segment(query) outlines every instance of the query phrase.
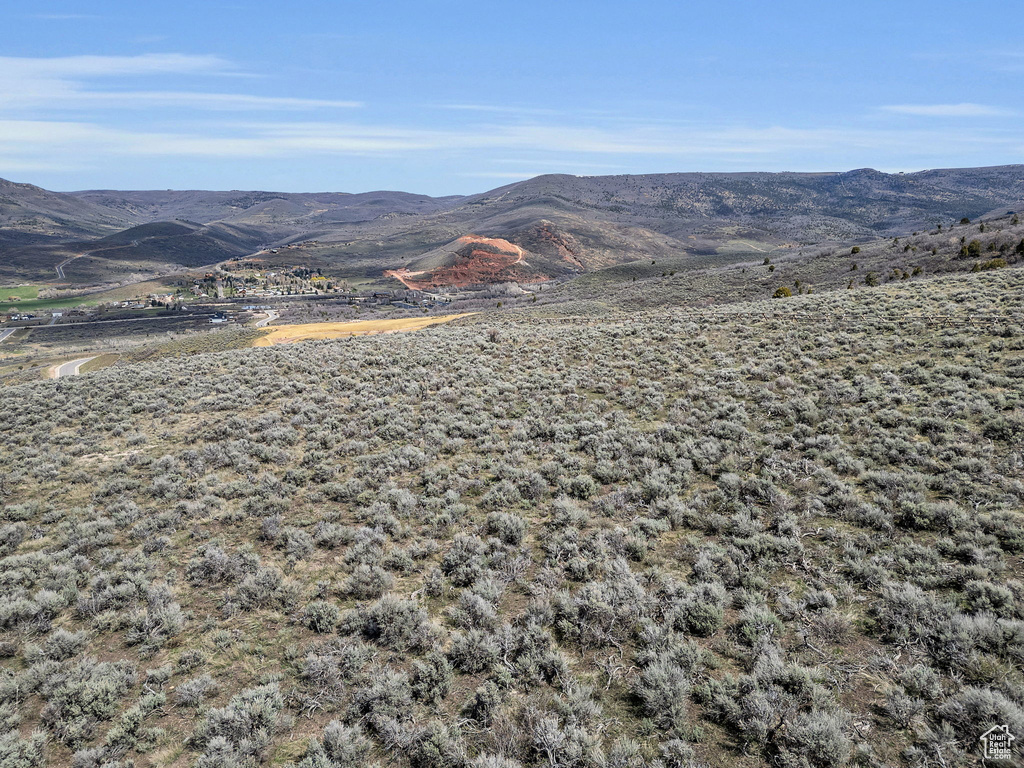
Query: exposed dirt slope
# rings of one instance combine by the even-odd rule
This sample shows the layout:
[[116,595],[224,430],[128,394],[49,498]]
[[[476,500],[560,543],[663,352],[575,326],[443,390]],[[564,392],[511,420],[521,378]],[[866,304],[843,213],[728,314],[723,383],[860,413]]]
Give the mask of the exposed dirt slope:
[[521,247],[501,238],[489,238],[471,234],[460,237],[439,253],[428,254],[414,262],[413,268],[384,271],[385,276],[395,277],[408,288],[427,290],[445,287],[463,287],[479,284],[510,282],[537,282],[549,280],[552,276],[532,267],[527,260],[527,252]]

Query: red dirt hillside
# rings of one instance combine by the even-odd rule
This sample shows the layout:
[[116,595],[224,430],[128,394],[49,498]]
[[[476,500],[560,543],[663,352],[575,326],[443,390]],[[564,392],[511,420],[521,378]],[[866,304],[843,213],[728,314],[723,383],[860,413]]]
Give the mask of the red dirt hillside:
[[421,269],[405,268],[385,271],[384,275],[396,278],[410,289],[428,290],[449,286],[454,287],[503,282],[537,282],[549,280],[549,276],[533,270],[526,261],[526,252],[521,247],[500,238],[490,238],[474,235],[465,235],[454,241],[440,251],[420,259],[413,265],[425,267]]

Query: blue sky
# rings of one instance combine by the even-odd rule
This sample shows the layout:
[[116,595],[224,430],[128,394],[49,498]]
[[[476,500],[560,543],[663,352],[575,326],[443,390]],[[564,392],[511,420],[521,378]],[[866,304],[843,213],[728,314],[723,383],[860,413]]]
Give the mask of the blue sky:
[[508,3],[421,0],[417,2],[151,2],[37,0],[0,6],[0,177],[60,190],[177,188],[348,191],[395,189],[438,195],[476,192],[542,173],[603,174],[685,171],[820,171],[872,167],[890,171],[1024,162],[1024,3],[895,0],[852,3],[720,0],[716,2],[530,0]]

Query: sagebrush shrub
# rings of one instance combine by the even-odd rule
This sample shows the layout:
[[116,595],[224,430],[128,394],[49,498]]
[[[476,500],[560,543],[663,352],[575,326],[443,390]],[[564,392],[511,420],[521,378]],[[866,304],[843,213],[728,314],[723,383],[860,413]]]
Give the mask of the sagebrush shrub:
[[229,754],[239,761],[258,761],[264,749],[269,745],[281,711],[284,705],[284,701],[276,683],[245,690],[233,697],[225,707],[209,710],[197,728],[192,742],[204,751],[202,759],[206,765],[215,765],[220,756]]

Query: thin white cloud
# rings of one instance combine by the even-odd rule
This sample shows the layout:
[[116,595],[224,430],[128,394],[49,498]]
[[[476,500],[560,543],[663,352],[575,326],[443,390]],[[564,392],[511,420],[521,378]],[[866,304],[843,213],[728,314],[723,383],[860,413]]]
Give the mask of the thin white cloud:
[[[155,132],[113,128],[95,123],[46,120],[0,120],[0,176],[10,163],[26,164],[34,158],[52,164],[57,157],[100,165],[131,157],[171,157],[211,159],[286,158],[315,162],[315,158],[372,156],[415,157],[428,153],[460,162],[472,157],[530,155],[536,167],[579,167],[601,158],[650,158],[660,165],[739,164],[761,168],[787,157],[802,158],[813,152],[825,156],[883,157],[897,155],[915,158],[926,152],[939,156],[965,144],[1004,155],[1013,150],[1020,138],[967,131],[899,131],[731,127],[684,131],[654,131],[643,127],[606,129],[565,126],[482,126],[437,130],[385,125],[317,122],[207,123],[185,130]],[[528,175],[525,170],[508,177]]]
[[541,108],[532,108],[510,105],[466,104],[441,104],[440,108],[446,110],[518,115],[565,115],[565,111]]
[[501,180],[523,180],[543,175],[553,173],[549,168],[545,170],[537,170],[529,172],[516,173],[508,172],[464,172],[456,175],[465,178],[498,179]]
[[99,16],[87,14],[63,14],[52,13],[48,14],[33,14],[27,17],[41,20],[62,21],[72,21],[101,18]]
[[40,79],[59,78],[79,80],[92,77],[135,75],[209,73],[229,71],[235,69],[231,63],[221,57],[213,55],[172,54],[146,54],[135,56],[100,56],[90,55],[44,58],[12,57],[0,57],[0,71],[6,81],[18,78]]
[[[421,122],[423,109],[404,109],[405,117],[374,122],[361,111],[348,111],[343,122],[330,110],[360,107],[360,102],[224,92],[223,77],[245,74],[230,62],[217,56],[153,54],[127,57],[0,58],[0,175],[75,172],[82,178],[116,168],[133,168],[187,165],[190,159],[208,168],[286,165],[297,173],[341,164],[334,159],[398,160],[398,165],[437,165],[443,174],[511,181],[561,169],[573,173],[632,172],[639,168],[662,170],[704,168],[747,170],[839,170],[866,165],[945,166],[955,156],[997,160],[1020,156],[1020,137],[1009,121],[976,120],[921,122],[913,130],[847,125],[808,128],[689,120],[642,120],[619,114],[572,114],[488,104],[450,104],[443,108],[462,113],[442,115],[435,103],[432,118],[448,118],[432,124]],[[890,105],[879,111],[931,117],[960,117],[998,114],[997,108],[976,104]],[[182,80],[219,83],[204,92],[182,90]]]
[[39,112],[99,109],[148,109],[160,107],[214,111],[243,110],[306,110],[328,108],[351,108],[363,105],[354,101],[269,96],[235,93],[159,90],[129,91],[94,87],[93,80],[118,85],[127,77],[186,76],[222,77],[242,74],[231,62],[213,55],[147,54],[139,56],[84,56],[49,58],[0,57],[0,108],[9,117],[17,117],[18,110],[34,113],[25,117],[37,117]]
[[971,103],[959,103],[957,104],[917,104],[887,105],[879,108],[883,111],[898,114],[928,117],[971,117],[1006,116],[1014,114],[1010,111],[986,105]]
[[16,117],[19,109],[50,109],[76,103],[86,103],[92,94],[101,93],[88,85],[88,81],[98,79],[117,82],[123,77],[136,76],[213,74],[231,69],[229,63],[217,56],[193,56],[177,54],[150,54],[139,56],[122,57],[104,56],[83,56],[48,58],[30,58],[0,57],[0,104],[6,117]]
[[[548,173],[558,172],[575,173],[583,171],[595,173],[607,173],[611,171],[621,171],[628,167],[618,163],[603,163],[587,162],[584,166],[577,162],[562,162],[555,160],[547,160],[544,164]],[[489,159],[493,165],[533,167],[537,165],[537,160],[524,158],[510,158],[494,157]],[[562,172],[556,169],[563,169]]]
[[72,171],[87,171],[93,167],[87,162],[76,162],[63,158],[59,160],[50,160],[40,157],[31,157],[24,159],[13,159],[4,155],[0,147],[0,176],[9,180],[14,180],[15,175],[23,173],[27,174],[44,172],[65,173]]
[[1020,51],[994,51],[988,52],[985,58],[990,64],[989,68],[996,72],[1013,73],[1024,71],[1024,52]]
[[155,106],[176,107],[189,107],[208,110],[302,110],[322,108],[355,108],[363,106],[363,102],[285,97],[270,97],[231,93],[212,93],[161,91],[149,91],[141,92],[131,91],[127,92],[95,92],[68,94],[65,98],[64,105],[84,105],[148,109]]
[[459,137],[455,135],[389,128],[319,125],[269,125],[218,135],[213,133],[155,132],[114,129],[96,124],[76,122],[0,120],[0,175],[8,160],[30,156],[51,157],[62,154],[71,157],[89,157],[98,162],[115,158],[133,157],[253,158],[311,156],[352,156],[408,153],[423,150],[450,148],[458,144]]

